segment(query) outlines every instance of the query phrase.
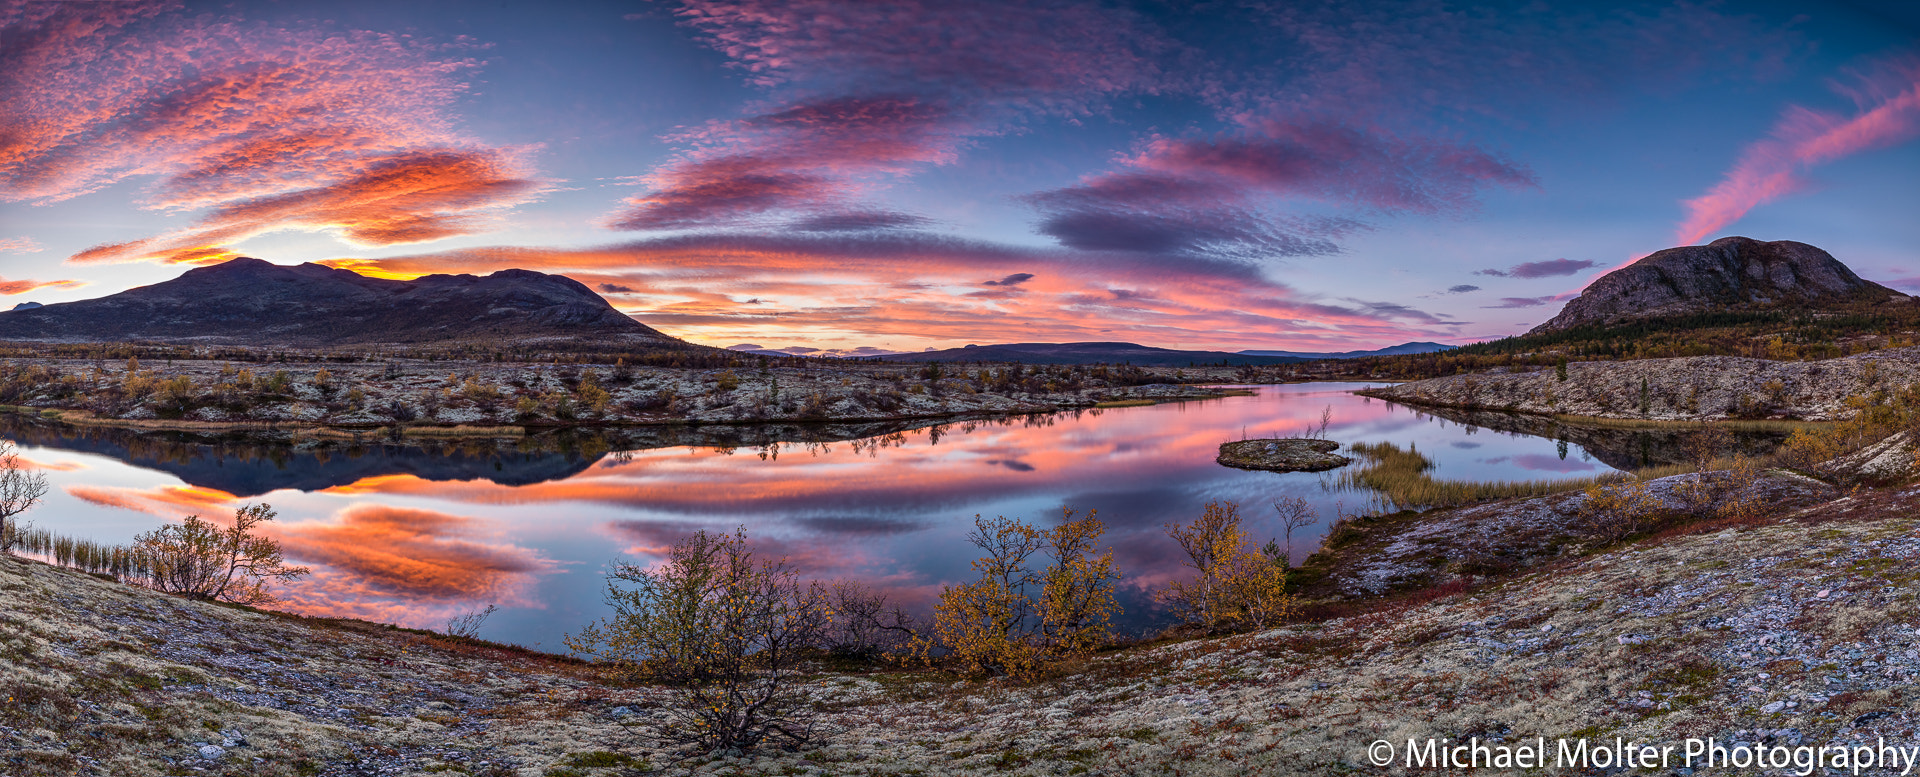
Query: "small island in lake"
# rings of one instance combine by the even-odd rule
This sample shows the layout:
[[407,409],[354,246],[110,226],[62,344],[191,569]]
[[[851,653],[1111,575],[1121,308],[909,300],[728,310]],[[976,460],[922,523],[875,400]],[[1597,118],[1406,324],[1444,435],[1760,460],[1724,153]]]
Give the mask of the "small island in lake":
[[1330,470],[1351,463],[1350,458],[1332,453],[1340,448],[1340,444],[1329,440],[1302,438],[1269,438],[1225,442],[1220,445],[1217,461],[1222,465],[1245,469],[1255,469],[1285,472]]

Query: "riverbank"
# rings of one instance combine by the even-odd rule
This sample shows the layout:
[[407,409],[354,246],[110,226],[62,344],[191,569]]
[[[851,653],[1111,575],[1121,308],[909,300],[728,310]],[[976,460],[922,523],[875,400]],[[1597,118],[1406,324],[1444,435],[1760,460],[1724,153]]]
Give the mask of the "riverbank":
[[516,436],[543,429],[782,423],[862,423],[950,418],[1009,416],[1223,397],[1247,392],[1188,383],[1211,372],[1152,368],[976,366],[967,369],[856,363],[818,368],[770,367],[722,369],[441,362],[254,364],[184,360],[157,366],[54,359],[15,359],[0,362],[0,411],[32,413],[68,424],[204,434],[276,431],[319,435]]
[[1759,421],[1831,421],[1849,418],[1858,410],[1846,404],[1849,398],[1907,391],[1920,384],[1920,346],[1871,352],[1822,361],[1788,362],[1721,356],[1569,363],[1562,368],[1535,367],[1448,376],[1358,392],[1365,395],[1417,406],[1515,412],[1546,416],[1644,422]]
[[[619,775],[643,771],[676,775],[1339,774],[1366,769],[1370,742],[1472,737],[1509,743],[1566,737],[1679,745],[1688,737],[1788,745],[1890,741],[1913,747],[1920,648],[1914,569],[1920,569],[1920,486],[1840,494],[1807,485],[1796,501],[1745,524],[1703,524],[1588,554],[1527,556],[1506,570],[1316,597],[1307,621],[1255,634],[1159,643],[1108,651],[1031,685],[964,682],[926,671],[820,669],[810,686],[830,732],[818,746],[711,760],[660,752],[644,736],[668,697],[657,688],[612,685],[594,666],[540,653],[352,621],[310,619],[182,600],[33,562],[0,559],[0,695],[0,770],[12,775],[319,774]],[[1540,500],[1516,500],[1426,516],[1433,526],[1486,518],[1487,511],[1540,514]],[[1339,574],[1370,580],[1370,566],[1341,564]]]

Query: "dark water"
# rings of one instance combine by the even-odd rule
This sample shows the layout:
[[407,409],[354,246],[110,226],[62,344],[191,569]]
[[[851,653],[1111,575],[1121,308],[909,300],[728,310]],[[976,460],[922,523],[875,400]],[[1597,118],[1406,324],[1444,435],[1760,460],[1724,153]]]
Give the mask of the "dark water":
[[1304,496],[1319,508],[1322,523],[1294,534],[1292,556],[1309,555],[1339,502],[1356,510],[1368,495],[1330,490],[1333,472],[1280,474],[1229,469],[1213,462],[1219,442],[1246,437],[1294,436],[1331,407],[1330,439],[1411,444],[1435,459],[1440,478],[1511,479],[1588,476],[1668,456],[1669,442],[1541,428],[1527,420],[1480,418],[1466,424],[1347,393],[1365,384],[1259,386],[1254,396],[995,421],[940,424],[639,430],[604,434],[550,434],[517,441],[405,442],[392,440],[247,442],[32,425],[8,415],[0,432],[21,443],[24,455],[45,468],[55,490],[28,521],[70,535],[115,542],[188,515],[223,516],[247,502],[270,502],[280,515],[274,530],[291,560],[314,567],[315,575],[286,588],[286,609],[439,628],[448,616],[488,604],[501,605],[482,636],[556,650],[561,635],[600,615],[601,571],[615,558],[649,563],[677,539],[697,529],[746,531],[764,551],[786,556],[809,576],[862,578],[910,604],[926,605],[944,584],[967,578],[974,549],[964,538],[976,513],[1050,522],[1065,508],[1099,511],[1126,585],[1124,626],[1139,629],[1156,623],[1146,592],[1180,570],[1177,550],[1161,527],[1196,516],[1209,500],[1237,501],[1255,538],[1279,537],[1270,502],[1281,496]]

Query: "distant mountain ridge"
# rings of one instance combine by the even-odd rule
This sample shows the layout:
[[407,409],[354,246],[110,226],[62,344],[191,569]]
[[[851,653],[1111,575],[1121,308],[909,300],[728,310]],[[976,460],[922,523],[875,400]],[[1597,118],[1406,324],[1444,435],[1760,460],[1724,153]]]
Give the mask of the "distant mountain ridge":
[[1593,282],[1581,295],[1568,301],[1557,316],[1528,332],[1536,335],[1588,324],[1609,324],[1631,319],[1779,305],[1813,308],[1850,301],[1912,301],[1907,295],[1863,279],[1829,253],[1808,244],[1791,241],[1765,242],[1737,236],[1718,239],[1704,246],[1675,247],[1656,252]]
[[693,347],[625,316],[583,284],[565,277],[515,268],[486,275],[431,275],[408,281],[374,278],[313,263],[285,267],[254,258],[243,258],[190,270],[175,279],[99,298],[0,313],[0,339],[67,342],[148,341],[266,346],[318,346],[445,343],[462,341],[517,342],[584,340],[611,345]]
[[1237,353],[1248,355],[1289,357],[1313,360],[1365,358],[1363,357],[1430,353],[1454,349],[1458,347],[1431,342],[1410,342],[1368,351],[1324,352],[1300,352],[1269,350],[1242,350]]
[[1158,348],[1123,342],[1079,342],[1075,343],[1022,343],[968,346],[961,348],[878,356],[881,361],[914,363],[972,361],[1059,365],[1107,363],[1112,364],[1126,363],[1138,366],[1185,366],[1189,364],[1271,365],[1308,361],[1298,358],[1240,354],[1218,351],[1190,351]]

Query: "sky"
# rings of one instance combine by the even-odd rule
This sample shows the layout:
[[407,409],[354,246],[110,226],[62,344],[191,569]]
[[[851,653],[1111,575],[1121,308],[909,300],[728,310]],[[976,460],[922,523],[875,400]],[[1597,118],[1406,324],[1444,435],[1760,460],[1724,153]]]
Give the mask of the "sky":
[[1912,293],[1920,282],[1920,13],[1911,3],[983,2],[962,3],[729,0],[609,3],[333,2],[0,2],[0,307],[100,297],[243,254],[282,264],[318,262],[385,278],[529,268],[574,277],[648,325],[697,343],[838,355],[1002,342],[1126,341],[1171,348],[1351,350],[1422,340],[1458,344],[1520,333],[1545,320],[1592,279],[1656,250],[1734,235],[1815,244],[1869,279]]

